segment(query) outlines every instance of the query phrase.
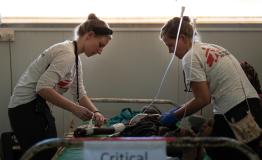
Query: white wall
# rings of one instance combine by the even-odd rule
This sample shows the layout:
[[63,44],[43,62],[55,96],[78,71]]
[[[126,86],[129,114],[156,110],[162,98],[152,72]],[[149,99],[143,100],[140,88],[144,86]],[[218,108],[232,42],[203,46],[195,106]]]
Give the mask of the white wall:
[[[105,49],[101,56],[89,57],[81,56],[83,64],[84,79],[89,97],[108,97],[131,98],[153,98],[155,95],[166,67],[171,58],[166,49],[159,39],[159,28],[154,29],[150,28],[146,29],[122,28],[112,28],[115,30],[113,39]],[[198,28],[204,42],[216,43],[227,48],[239,59],[246,60],[255,67],[262,82],[262,69],[260,61],[262,57],[260,53],[262,50],[262,29],[260,25],[241,25],[237,26],[227,25],[223,26],[211,25],[203,25]],[[15,42],[11,42],[11,56],[12,78],[12,83],[15,84],[22,73],[30,62],[36,57],[45,49],[53,44],[67,39],[71,39],[72,29],[54,28],[15,28]],[[2,132],[10,130],[9,122],[7,114],[7,107],[11,90],[11,81],[10,60],[9,47],[7,42],[0,42],[0,51],[1,57],[0,62],[1,86],[0,97],[0,132]],[[191,96],[184,93],[184,86],[180,62],[175,59],[165,81],[159,97],[165,99],[170,99],[179,104],[181,104]],[[53,108],[59,134],[61,135],[68,130],[68,126],[71,116],[69,113],[58,108]],[[130,106],[125,104],[97,104],[100,110],[106,114],[109,118],[118,113],[121,108]],[[161,111],[167,110],[170,106],[162,106]],[[140,109],[141,105],[135,105],[133,109]],[[210,108],[205,112],[210,112]]]

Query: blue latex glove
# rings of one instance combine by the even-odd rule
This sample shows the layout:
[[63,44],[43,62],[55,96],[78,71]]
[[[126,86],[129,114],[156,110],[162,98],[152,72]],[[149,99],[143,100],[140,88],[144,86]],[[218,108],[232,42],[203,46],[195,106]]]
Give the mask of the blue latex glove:
[[170,127],[175,127],[177,122],[179,121],[179,120],[174,113],[176,112],[174,111],[175,112],[168,111],[170,112],[166,112],[161,115],[160,119],[160,123],[165,126]]

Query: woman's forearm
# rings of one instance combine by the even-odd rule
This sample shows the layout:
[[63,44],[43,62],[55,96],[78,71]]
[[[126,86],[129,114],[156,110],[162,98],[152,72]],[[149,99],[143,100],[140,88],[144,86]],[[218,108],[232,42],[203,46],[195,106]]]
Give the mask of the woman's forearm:
[[62,108],[67,110],[71,112],[73,112],[76,105],[75,103],[68,99],[63,96],[56,91],[52,88],[43,88],[45,89],[41,89],[38,93],[40,96],[49,102],[50,102],[55,105]]
[[87,108],[91,111],[94,112],[94,111],[98,111],[98,110],[91,100],[88,96],[83,96],[80,100],[80,105],[81,105]]
[[178,118],[182,118],[184,115],[187,116],[195,113],[210,103],[206,102],[208,101],[204,101],[200,99],[192,98],[191,100],[184,104],[181,108],[176,111],[176,113],[175,113]]

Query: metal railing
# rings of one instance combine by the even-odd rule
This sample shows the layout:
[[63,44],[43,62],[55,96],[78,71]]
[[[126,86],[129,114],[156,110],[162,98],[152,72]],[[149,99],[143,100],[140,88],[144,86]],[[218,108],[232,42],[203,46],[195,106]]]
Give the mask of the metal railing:
[[[142,103],[146,104],[146,103],[150,104],[151,103],[153,99],[146,99],[132,98],[134,99],[130,98],[91,98],[92,103],[93,102],[104,103]],[[178,105],[171,100],[165,99],[155,99],[154,102],[154,104],[167,104],[175,106],[176,106]]]

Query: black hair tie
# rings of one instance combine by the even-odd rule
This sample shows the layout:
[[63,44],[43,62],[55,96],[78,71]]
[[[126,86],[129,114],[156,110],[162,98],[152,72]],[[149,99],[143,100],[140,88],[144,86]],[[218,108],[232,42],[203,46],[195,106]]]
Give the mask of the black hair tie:
[[94,27],[93,30],[94,31],[96,35],[112,35],[113,33],[114,32],[110,29],[105,27]]

